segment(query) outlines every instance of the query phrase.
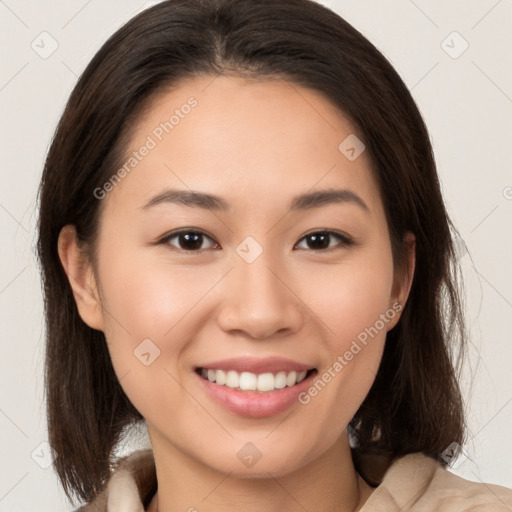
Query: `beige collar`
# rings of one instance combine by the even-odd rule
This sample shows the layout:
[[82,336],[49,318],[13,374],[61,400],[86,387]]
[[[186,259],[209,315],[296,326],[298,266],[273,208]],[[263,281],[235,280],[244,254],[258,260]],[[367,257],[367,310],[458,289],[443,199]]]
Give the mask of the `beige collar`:
[[[406,512],[416,510],[429,511],[458,512],[462,510],[476,509],[488,512],[504,512],[512,510],[512,490],[501,486],[469,481],[457,476],[446,470],[433,459],[421,453],[412,453],[396,460],[385,473],[382,482],[374,491],[363,507],[360,512]],[[77,510],[76,512],[144,512],[156,491],[157,483],[155,464],[151,448],[134,452],[120,461],[107,486],[91,503]],[[368,459],[364,464],[371,464]]]

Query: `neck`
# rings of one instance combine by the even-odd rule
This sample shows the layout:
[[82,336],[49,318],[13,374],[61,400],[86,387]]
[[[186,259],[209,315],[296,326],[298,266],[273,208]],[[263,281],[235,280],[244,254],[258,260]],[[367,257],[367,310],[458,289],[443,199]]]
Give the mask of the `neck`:
[[300,510],[315,510],[315,512],[358,512],[373,490],[358,475],[353,465],[348,440],[344,432],[333,446],[318,458],[291,473],[275,478],[269,474],[269,478],[242,478],[220,472],[181,452],[157,435],[151,436],[156,467],[158,486],[158,490],[150,504],[147,512],[164,512],[175,510],[210,512],[221,512],[236,509],[242,509],[247,512],[259,512],[263,510],[270,512],[284,512]]

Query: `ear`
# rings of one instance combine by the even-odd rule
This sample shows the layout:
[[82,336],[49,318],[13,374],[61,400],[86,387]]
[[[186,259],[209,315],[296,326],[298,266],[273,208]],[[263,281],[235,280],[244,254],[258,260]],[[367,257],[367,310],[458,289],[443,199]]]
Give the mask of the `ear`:
[[397,324],[400,317],[400,313],[404,308],[409,295],[413,280],[415,268],[416,240],[415,235],[411,232],[407,232],[404,236],[402,242],[406,251],[406,258],[405,267],[399,275],[395,275],[391,298],[389,307],[398,313],[387,323],[387,331],[391,330]]
[[60,260],[70,283],[80,316],[85,323],[90,327],[99,330],[103,330],[103,311],[92,266],[87,255],[80,246],[78,240],[75,225],[66,225],[62,229],[59,235],[58,244],[58,251]]

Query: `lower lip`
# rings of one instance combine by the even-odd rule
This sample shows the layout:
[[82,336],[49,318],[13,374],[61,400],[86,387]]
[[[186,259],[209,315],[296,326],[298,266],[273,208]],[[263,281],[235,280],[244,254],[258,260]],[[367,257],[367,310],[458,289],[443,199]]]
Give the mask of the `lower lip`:
[[219,385],[211,382],[203,378],[194,372],[197,377],[201,382],[208,394],[219,404],[229,411],[239,415],[251,418],[256,418],[269,417],[280,413],[287,410],[294,402],[298,402],[298,395],[309,387],[313,379],[317,372],[313,372],[301,382],[293,386],[266,392],[242,391],[238,391],[223,385]]

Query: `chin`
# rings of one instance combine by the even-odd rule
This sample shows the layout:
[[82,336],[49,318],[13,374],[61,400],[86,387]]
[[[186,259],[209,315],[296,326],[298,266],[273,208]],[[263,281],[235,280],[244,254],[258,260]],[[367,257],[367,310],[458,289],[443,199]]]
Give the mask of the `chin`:
[[247,442],[242,445],[242,449],[237,447],[233,457],[230,453],[234,453],[231,448],[227,449],[228,455],[225,453],[221,456],[203,460],[203,463],[220,472],[225,473],[229,473],[231,477],[243,479],[259,479],[273,477],[282,477],[299,469],[307,463],[304,457],[305,452],[304,445],[299,442],[294,447],[290,447],[288,451],[281,448],[279,451],[273,449],[271,453],[266,454],[265,449],[259,450],[256,447],[257,442],[254,444]]

